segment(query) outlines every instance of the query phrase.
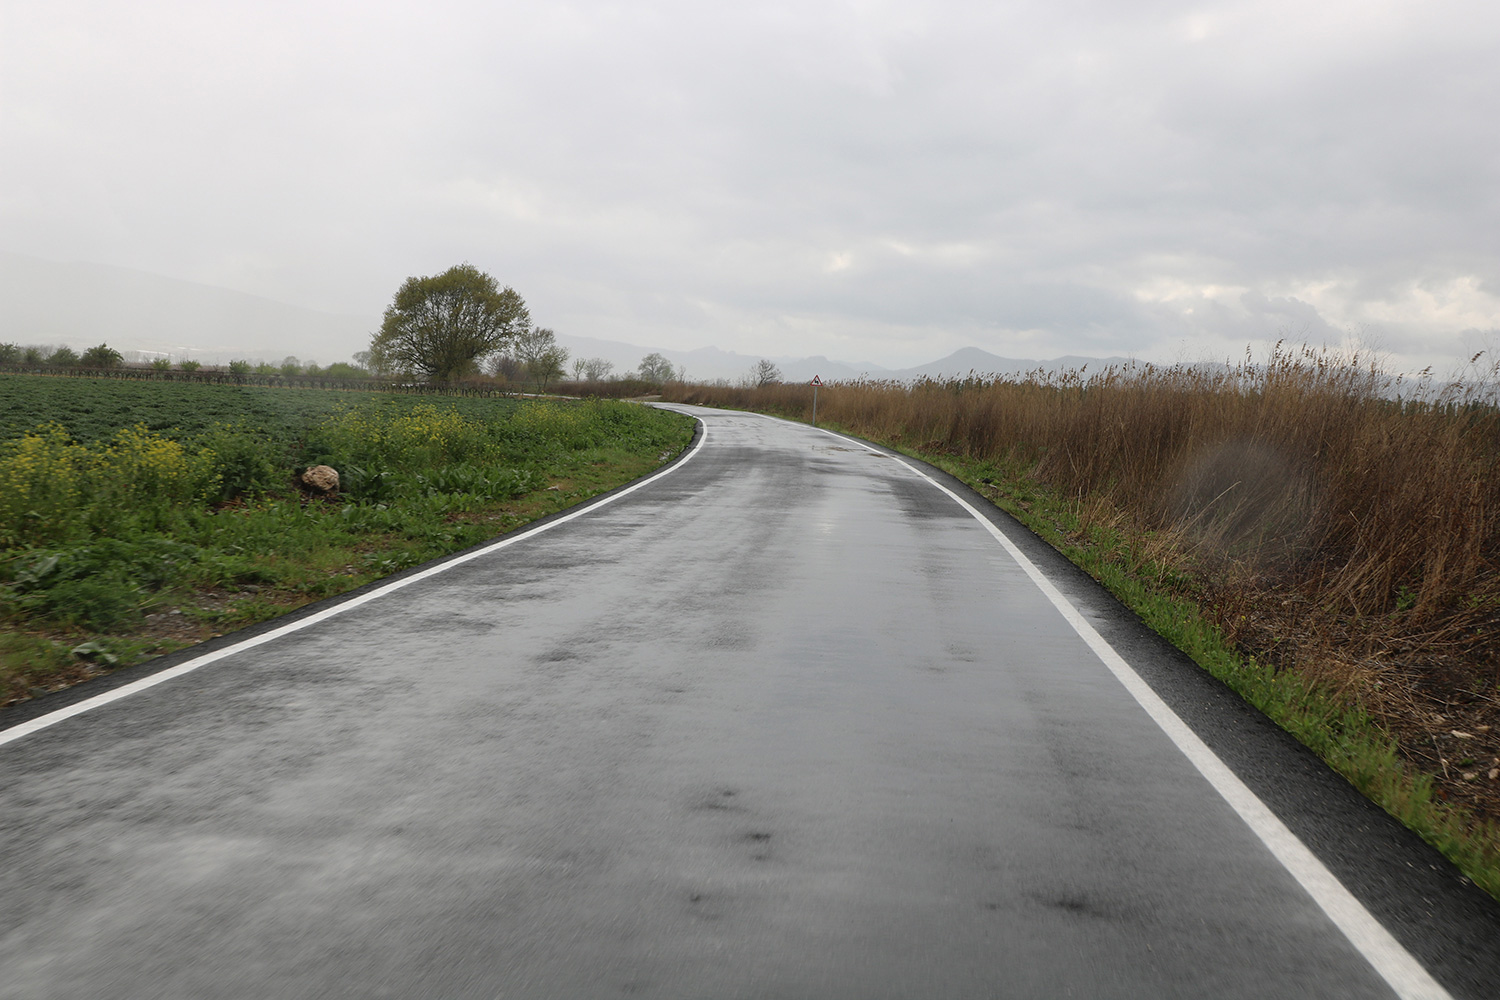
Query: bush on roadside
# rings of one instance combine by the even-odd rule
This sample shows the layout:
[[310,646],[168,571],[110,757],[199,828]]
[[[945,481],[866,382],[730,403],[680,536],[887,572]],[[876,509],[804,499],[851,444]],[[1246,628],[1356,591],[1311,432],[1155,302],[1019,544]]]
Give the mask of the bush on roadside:
[[256,429],[240,424],[220,424],[198,436],[197,442],[213,455],[219,478],[218,498],[227,500],[243,496],[255,496],[285,487],[288,476],[284,444]]
[[0,547],[68,543],[96,535],[116,534],[131,527],[160,528],[169,522],[180,505],[200,502],[217,491],[218,477],[212,453],[161,437],[139,425],[119,430],[112,440],[91,446],[74,442],[60,426],[52,425],[0,444]]
[[[596,490],[627,470],[643,470],[686,441],[685,421],[679,416],[623,403],[560,405],[513,420],[534,404],[457,402],[452,406],[381,396],[355,406],[301,420],[198,424],[187,434],[168,424],[176,410],[151,414],[165,429],[80,422],[100,437],[82,443],[55,423],[0,441],[0,622],[30,639],[0,646],[0,704],[64,678],[80,679],[79,665],[55,654],[103,641],[120,662],[133,662],[154,646],[138,637],[148,612],[174,609],[173,636],[199,622],[218,630],[264,620],[308,600],[336,594],[378,576],[466,547]],[[322,461],[340,470],[342,494],[315,501],[292,489],[292,471]],[[158,381],[164,399],[195,398]],[[571,484],[556,492],[540,492],[559,480]],[[111,661],[94,652],[90,670]]]

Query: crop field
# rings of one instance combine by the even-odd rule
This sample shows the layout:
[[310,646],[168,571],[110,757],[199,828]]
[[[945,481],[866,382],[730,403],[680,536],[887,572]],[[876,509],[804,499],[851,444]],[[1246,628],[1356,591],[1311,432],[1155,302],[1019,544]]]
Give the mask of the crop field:
[[[691,419],[623,401],[555,402],[119,381],[0,375],[0,614],[0,706],[261,620],[476,543],[647,473],[681,451],[692,435]],[[297,474],[314,465],[330,465],[340,473],[338,493],[317,496],[297,486]]]
[[[1491,892],[1500,894],[1500,462],[1500,411],[1494,403],[1494,375],[1445,387],[1408,386],[1370,367],[1312,350],[1281,350],[1270,361],[1222,371],[1153,367],[1009,379],[985,377],[910,385],[870,382],[831,385],[819,392],[818,421],[919,456],[961,477],[1082,565],[1163,634],[1320,754],[1361,789],[1452,857]],[[663,397],[683,402],[740,407],[809,420],[813,393],[807,385],[776,385],[758,389],[672,385]]]
[[[226,385],[186,382],[160,382],[0,373],[0,440],[14,437],[49,422],[61,424],[75,440],[88,442],[107,438],[123,427],[142,424],[150,431],[182,439],[219,425],[246,424],[280,435],[298,433],[301,429],[354,400],[369,410],[399,412],[413,405],[413,397],[386,393]],[[464,414],[489,417],[518,405],[517,400],[455,396],[440,398],[444,406]]]

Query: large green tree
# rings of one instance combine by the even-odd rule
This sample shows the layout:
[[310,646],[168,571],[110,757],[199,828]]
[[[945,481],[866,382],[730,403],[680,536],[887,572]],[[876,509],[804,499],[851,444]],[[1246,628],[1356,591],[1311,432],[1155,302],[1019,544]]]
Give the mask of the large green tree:
[[529,314],[521,297],[511,288],[500,289],[494,279],[466,262],[436,276],[407,278],[385,313],[381,328],[372,338],[370,353],[372,362],[380,369],[415,373],[439,380],[449,380],[478,371],[480,359],[503,348],[512,338],[529,327]]

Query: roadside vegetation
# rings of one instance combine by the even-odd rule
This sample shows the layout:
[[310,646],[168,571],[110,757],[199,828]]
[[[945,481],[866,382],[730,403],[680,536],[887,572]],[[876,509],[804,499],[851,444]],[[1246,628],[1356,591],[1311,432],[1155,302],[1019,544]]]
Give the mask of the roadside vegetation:
[[[0,519],[0,706],[259,621],[483,541],[649,472],[678,453],[692,436],[691,419],[618,400],[578,402],[434,397],[0,375]],[[299,486],[298,473],[321,464],[339,470],[340,488],[318,496]]]
[[[819,390],[818,422],[912,453],[947,469],[1008,510],[1100,580],[1156,629],[1318,753],[1355,785],[1453,859],[1476,882],[1500,897],[1500,510],[1500,416],[1491,375],[1442,388],[1389,377],[1370,365],[1312,350],[1278,350],[1269,362],[1219,370],[1179,366],[900,384],[865,382],[837,384]],[[766,411],[805,421],[811,416],[812,390],[805,385],[666,387],[668,400]]]
[[[437,275],[410,277],[400,286],[367,350],[325,368],[295,357],[206,367],[194,359],[121,352],[103,342],[86,350],[0,342],[0,624],[0,706],[255,622],[481,541],[644,474],[682,450],[694,424],[688,418],[620,401],[652,393],[683,373],[658,353],[646,354],[636,371],[615,375],[613,363],[594,357],[573,362],[573,383],[562,383],[569,358],[551,329],[534,326],[521,295],[465,262]],[[557,389],[585,401],[530,399]]]
[[[25,347],[0,342],[0,374],[42,374],[118,382],[170,382],[216,386],[368,390],[400,394],[492,397],[548,394],[573,397],[632,398],[657,393],[664,381],[679,380],[683,373],[656,352],[643,357],[638,368],[616,373],[613,363],[599,357],[574,358],[568,378],[568,351],[557,344],[553,331],[541,328],[518,333],[498,352],[485,359],[484,369],[468,371],[447,379],[435,379],[413,373],[380,369],[369,350],[356,353],[356,363],[338,362],[326,366],[289,356],[277,362],[236,359],[224,365],[206,365],[192,358],[175,361],[161,355],[145,361],[123,361],[120,353],[101,345],[80,355],[66,347]],[[112,356],[101,362],[100,348]]]

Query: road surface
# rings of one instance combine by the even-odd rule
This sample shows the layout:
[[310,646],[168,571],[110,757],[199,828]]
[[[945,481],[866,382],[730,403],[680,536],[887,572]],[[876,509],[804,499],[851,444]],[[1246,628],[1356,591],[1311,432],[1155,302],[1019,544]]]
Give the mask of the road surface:
[[691,455],[648,483],[457,561],[78,691],[38,701],[0,722],[0,951],[0,997],[746,997],[1382,997],[1495,996],[1497,909],[1434,856],[992,509],[977,517],[917,464],[814,429],[747,414],[698,410],[705,428]]

